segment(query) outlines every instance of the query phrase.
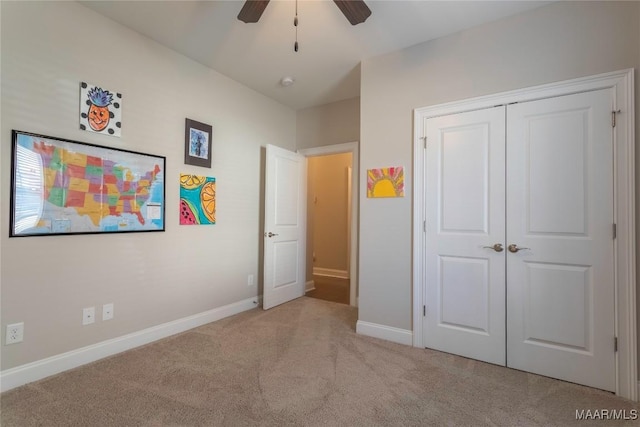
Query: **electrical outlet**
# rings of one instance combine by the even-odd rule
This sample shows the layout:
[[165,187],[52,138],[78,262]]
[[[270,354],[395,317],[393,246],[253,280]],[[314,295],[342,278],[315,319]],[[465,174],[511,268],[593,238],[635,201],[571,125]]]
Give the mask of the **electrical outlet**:
[[83,311],[83,315],[82,324],[85,325],[91,324],[95,322],[95,307],[90,307],[88,308],[84,308]]
[[254,284],[254,276],[255,275],[252,274],[248,275],[247,284],[249,286],[253,286]]
[[108,304],[104,304],[103,307],[102,320],[104,321],[113,319],[114,315],[114,306],[113,302]]
[[24,335],[24,322],[19,322],[21,323],[11,324],[7,325],[6,330],[6,339],[5,343],[8,345],[18,343],[23,341]]

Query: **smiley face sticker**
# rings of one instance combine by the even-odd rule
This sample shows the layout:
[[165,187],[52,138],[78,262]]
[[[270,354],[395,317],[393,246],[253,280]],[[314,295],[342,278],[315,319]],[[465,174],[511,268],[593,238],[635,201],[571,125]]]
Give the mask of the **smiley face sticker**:
[[120,137],[121,133],[121,119],[122,95],[82,81],[80,93],[80,129],[92,132],[101,133],[113,136]]

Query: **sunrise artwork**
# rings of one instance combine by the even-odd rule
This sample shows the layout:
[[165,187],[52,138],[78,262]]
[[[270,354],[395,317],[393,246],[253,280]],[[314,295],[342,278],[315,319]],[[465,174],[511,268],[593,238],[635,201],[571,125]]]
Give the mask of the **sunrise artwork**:
[[373,169],[369,169],[367,172],[367,198],[383,198],[404,197],[404,171],[402,166],[398,167],[392,167]]

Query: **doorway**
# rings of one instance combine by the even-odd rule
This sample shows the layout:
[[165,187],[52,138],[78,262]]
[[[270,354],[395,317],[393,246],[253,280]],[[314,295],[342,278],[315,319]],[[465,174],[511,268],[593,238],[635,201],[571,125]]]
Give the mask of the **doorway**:
[[307,296],[349,305],[349,268],[351,185],[352,153],[341,153],[307,157]]
[[358,167],[357,142],[347,143],[301,150],[298,152],[307,158],[307,241],[306,294],[312,297],[357,306],[357,187]]

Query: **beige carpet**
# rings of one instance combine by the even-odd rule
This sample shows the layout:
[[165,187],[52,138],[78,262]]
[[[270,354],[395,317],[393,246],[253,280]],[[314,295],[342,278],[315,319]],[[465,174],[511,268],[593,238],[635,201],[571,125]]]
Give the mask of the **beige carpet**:
[[438,352],[407,347],[355,334],[356,310],[348,306],[304,297],[266,312],[255,309],[2,394],[0,420],[2,426],[302,426],[546,426],[593,425],[638,426],[638,421],[575,421],[576,410],[625,409],[629,415],[638,405],[604,392]]

